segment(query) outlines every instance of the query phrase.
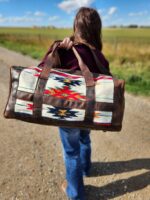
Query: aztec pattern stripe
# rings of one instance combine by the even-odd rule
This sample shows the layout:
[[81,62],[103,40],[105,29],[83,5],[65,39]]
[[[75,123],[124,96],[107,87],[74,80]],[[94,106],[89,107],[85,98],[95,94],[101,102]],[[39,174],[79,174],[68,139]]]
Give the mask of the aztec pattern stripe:
[[49,105],[43,104],[42,107],[42,116],[45,117],[53,119],[63,120],[72,121],[83,121],[84,119],[85,114],[85,110],[77,109],[64,108],[51,106]]
[[52,73],[54,73],[61,76],[71,79],[73,78],[74,79],[82,78],[84,76],[80,75],[70,74],[65,72],[61,72],[57,70],[52,69],[51,72]]
[[56,74],[53,69],[53,72],[50,73],[45,89],[44,94],[51,95],[49,96],[54,96],[59,98],[71,100],[78,100],[85,101],[86,99],[86,87],[84,77],[81,77],[83,76],[74,79],[74,76],[67,74],[70,76],[65,76],[61,75],[63,74],[62,72],[59,76],[57,72]]
[[[45,117],[53,119],[65,120],[72,121],[83,121],[84,119],[85,114],[85,110],[79,109],[72,109],[56,107],[44,104],[43,103],[42,110],[42,116]],[[29,101],[26,101],[18,99],[16,101],[15,108],[15,112],[18,113],[30,114],[31,116],[33,113],[33,102]],[[97,123],[107,124],[111,124],[112,116],[112,112],[99,111],[95,111],[94,114],[94,122]]]
[[112,120],[112,112],[100,111],[95,111],[94,114],[94,122],[97,123],[107,124],[111,124]]
[[17,99],[15,105],[15,109],[13,110],[17,113],[22,113],[32,115],[33,113],[33,102],[29,101],[28,101]]
[[[85,106],[86,102],[79,101],[75,101],[65,100],[59,101],[58,98],[51,96],[44,95],[43,98],[43,104],[45,104],[55,106],[66,107],[70,108],[85,109]],[[112,103],[99,102],[95,102],[95,106],[94,110],[109,111],[113,111],[114,109],[114,104]],[[23,100],[29,101],[33,101],[33,94],[31,93],[21,91],[17,91],[16,98]]]
[[[65,73],[61,73],[59,74],[57,70],[53,70],[49,77],[47,82],[46,84],[45,93],[47,92],[48,93],[51,89],[50,94],[51,94],[55,92],[59,92],[60,91],[65,97],[70,96],[70,98],[74,97],[73,101],[79,99],[83,101],[85,101],[86,91],[86,89],[84,77],[80,76],[73,75]],[[98,78],[97,76],[95,83],[96,83],[95,88],[95,101],[98,102],[102,102],[113,103],[114,90],[114,86],[113,79],[109,76],[99,76]],[[22,70],[21,74],[20,74],[18,90],[27,92],[32,93],[34,93],[38,79],[38,77],[41,73],[41,69],[34,67],[36,68],[29,68]],[[64,90],[59,90],[60,88],[62,89],[63,87],[68,86],[68,90]],[[71,95],[67,94],[72,92]],[[64,91],[67,93],[64,95]]]

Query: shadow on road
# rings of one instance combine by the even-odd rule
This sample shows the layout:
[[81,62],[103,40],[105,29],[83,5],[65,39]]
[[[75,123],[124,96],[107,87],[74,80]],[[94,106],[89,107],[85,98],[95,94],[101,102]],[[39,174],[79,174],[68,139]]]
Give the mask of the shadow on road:
[[[103,200],[112,199],[119,196],[138,190],[142,189],[149,185],[150,185],[150,171],[135,176],[133,176],[129,178],[125,179],[118,180],[114,182],[108,184],[101,187],[92,186],[88,185],[85,186],[86,194],[89,197],[88,200]],[[92,163],[92,167],[90,175],[92,177],[115,174],[119,173],[126,172],[143,169],[150,169],[150,159],[133,159],[135,160],[123,161],[113,162],[101,163],[97,163],[99,162]]]

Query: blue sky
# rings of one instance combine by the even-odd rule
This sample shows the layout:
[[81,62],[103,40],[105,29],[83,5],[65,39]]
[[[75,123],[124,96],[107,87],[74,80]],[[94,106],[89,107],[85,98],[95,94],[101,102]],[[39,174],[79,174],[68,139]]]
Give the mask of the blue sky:
[[35,25],[40,26],[50,25],[54,25],[58,27],[72,27],[73,22],[75,14],[79,7],[84,6],[92,7],[98,10],[103,22],[103,26],[116,25],[126,25],[131,24],[146,25],[150,25],[150,0],[90,0],[32,0],[28,0],[24,1],[18,0],[0,0],[0,26],[31,26]]

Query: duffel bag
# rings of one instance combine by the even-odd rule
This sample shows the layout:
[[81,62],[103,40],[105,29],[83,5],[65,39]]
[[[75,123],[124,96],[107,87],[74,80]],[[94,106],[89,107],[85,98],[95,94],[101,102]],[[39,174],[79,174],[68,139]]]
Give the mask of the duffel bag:
[[91,49],[93,57],[94,55],[95,62],[104,74],[91,73],[74,46],[72,48],[74,54],[77,58],[80,70],[69,70],[61,69],[61,66],[58,52],[59,42],[56,42],[51,49],[51,51],[47,55],[43,66],[40,65],[33,67],[12,66],[10,69],[10,88],[9,95],[4,112],[4,118],[12,118],[38,124],[58,126],[71,127],[76,127],[84,129],[91,129],[109,131],[120,131],[122,127],[122,122],[123,118],[125,101],[124,96],[124,88],[125,84],[124,80],[119,80],[105,73],[104,67],[100,66],[99,62]]

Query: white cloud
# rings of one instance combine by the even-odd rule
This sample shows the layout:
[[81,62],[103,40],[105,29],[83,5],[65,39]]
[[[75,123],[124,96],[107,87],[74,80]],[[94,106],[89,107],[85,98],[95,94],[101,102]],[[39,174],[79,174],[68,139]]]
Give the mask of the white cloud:
[[111,16],[112,17],[117,11],[117,7],[113,6],[107,9],[108,10],[104,9],[98,9],[98,12],[101,14],[102,20],[103,21],[109,20]]
[[[32,25],[41,24],[46,24],[50,22],[52,23],[53,22],[57,22],[55,21],[59,19],[59,16],[55,15],[53,16],[49,16],[45,13],[40,11],[30,12],[32,11],[26,11],[24,15],[20,16],[3,16],[0,12],[0,24],[8,24],[15,25],[13,24],[21,25],[28,24]],[[45,17],[46,15],[46,19]]]
[[105,9],[98,9],[98,13],[100,14],[102,14],[107,10]]
[[15,16],[10,17],[12,16],[8,17],[6,17],[0,16],[0,23],[7,23],[5,22],[12,23],[19,23],[32,22],[33,23],[41,21],[41,19],[39,18],[35,18],[24,16],[19,16],[21,17]]
[[75,10],[83,6],[87,6],[87,7],[91,5],[95,0],[65,0],[60,3],[58,5],[59,8],[67,12],[68,13],[70,13]]
[[2,16],[4,15],[0,14],[0,23],[4,23],[6,20],[6,18]]
[[148,11],[146,10],[144,11],[136,12],[132,12],[128,14],[128,15],[132,17],[135,16],[141,16],[149,14],[148,13]]
[[51,16],[47,19],[50,21],[54,21],[59,19],[59,16]]
[[36,11],[34,14],[35,16],[40,17],[46,16],[46,13],[40,11]]
[[116,13],[117,9],[117,7],[113,7],[115,6],[111,7],[110,7],[108,11],[108,15],[114,15],[112,14]]
[[110,17],[109,15],[103,15],[102,17],[102,21],[108,20]]
[[2,23],[6,22],[6,18],[1,15],[0,18],[0,23]]
[[32,12],[30,11],[26,11],[25,14],[26,16],[39,17],[43,17],[47,15],[45,12],[39,11]]
[[27,11],[26,10],[25,15],[31,15],[33,13],[31,11]]

